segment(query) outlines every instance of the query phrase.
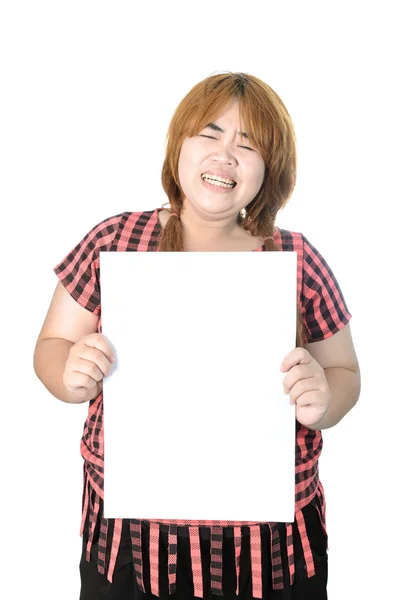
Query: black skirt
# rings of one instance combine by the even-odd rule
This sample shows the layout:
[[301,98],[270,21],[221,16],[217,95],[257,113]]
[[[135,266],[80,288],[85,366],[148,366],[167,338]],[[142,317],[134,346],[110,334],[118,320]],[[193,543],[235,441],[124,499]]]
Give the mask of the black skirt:
[[[262,573],[263,599],[274,600],[327,600],[327,538],[321,525],[317,509],[310,504],[303,509],[303,513],[315,565],[315,574],[312,578],[307,577],[300,538],[296,522],[293,525],[295,565],[295,583],[290,586],[286,552],[286,526],[280,523],[280,533],[284,582],[284,590],[272,590],[270,542],[270,531],[268,525],[261,525]],[[96,525],[90,563],[86,561],[87,523],[84,529],[82,555],[80,563],[81,587],[80,600],[158,600],[150,591],[149,546],[149,524],[142,521],[143,577],[146,593],[141,592],[137,586],[134,572],[128,520],[123,520],[122,536],[112,582],[98,572],[96,562],[99,527]],[[236,596],[236,578],[233,527],[225,527],[223,537],[223,597],[212,594],[210,586],[210,530],[206,527],[200,527],[200,539],[203,575],[204,600],[236,599],[245,600],[252,600],[250,549],[250,527],[243,527],[243,533],[240,560],[239,596]],[[178,526],[176,593],[168,596],[167,551],[167,525],[160,525],[159,572],[159,600],[194,600],[188,528]],[[109,556],[114,521],[110,518],[107,546]],[[106,574],[108,564],[106,559]]]

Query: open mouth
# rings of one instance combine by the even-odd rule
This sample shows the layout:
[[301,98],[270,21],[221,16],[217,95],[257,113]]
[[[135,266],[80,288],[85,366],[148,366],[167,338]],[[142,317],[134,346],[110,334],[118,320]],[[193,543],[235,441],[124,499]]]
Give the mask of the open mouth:
[[224,181],[214,177],[201,175],[201,178],[206,182],[217,187],[221,187],[227,189],[233,189],[238,184],[235,182]]

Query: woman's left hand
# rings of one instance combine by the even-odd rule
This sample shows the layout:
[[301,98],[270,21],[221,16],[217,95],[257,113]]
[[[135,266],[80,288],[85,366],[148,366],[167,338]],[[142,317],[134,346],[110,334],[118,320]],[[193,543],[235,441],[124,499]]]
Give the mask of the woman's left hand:
[[317,425],[323,419],[329,408],[331,401],[331,393],[328,382],[326,378],[324,370],[305,348],[297,347],[290,352],[284,359],[280,370],[287,373],[283,380],[284,393],[289,394],[291,403],[296,405],[296,417],[297,421],[306,427],[312,427],[318,429]]

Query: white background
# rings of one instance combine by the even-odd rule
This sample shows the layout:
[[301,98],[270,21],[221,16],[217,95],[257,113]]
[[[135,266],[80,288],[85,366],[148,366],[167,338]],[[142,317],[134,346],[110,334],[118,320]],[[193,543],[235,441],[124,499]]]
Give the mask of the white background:
[[[117,362],[103,384],[104,466],[104,518],[183,519],[289,522],[293,519],[295,507],[294,487],[295,407],[284,394],[280,367],[283,357],[292,350],[296,332],[297,252],[104,252],[100,251],[102,331],[116,350]],[[249,311],[257,327],[246,331],[243,344],[238,343],[237,328],[231,326],[242,311]],[[172,316],[179,305],[179,318],[175,319],[172,337],[169,322],[153,317],[158,314],[160,299]],[[244,423],[251,424],[251,438],[245,435],[246,452],[236,451],[237,440],[241,441]],[[149,445],[149,422],[155,447],[169,451],[143,452]],[[205,472],[208,488],[219,493],[197,493]],[[164,359],[166,355],[176,356],[175,369]],[[271,280],[282,295],[271,294]],[[246,285],[236,276],[246,272]],[[139,374],[132,386],[132,373]],[[268,473],[268,477],[260,477],[260,472]]]
[[329,600],[392,596],[398,585],[398,497],[393,488],[398,477],[398,294],[398,213],[399,115],[396,2],[244,2],[150,3],[85,1],[21,2],[14,0],[0,8],[1,109],[0,114],[2,232],[2,388],[2,519],[1,556],[2,589],[8,589],[7,598],[73,599],[79,597],[80,524],[82,472],[79,444],[88,405],[66,405],[50,395],[33,372],[33,349],[57,281],[52,269],[100,220],[123,211],[151,210],[167,201],[160,182],[166,131],[176,106],[194,84],[215,72],[224,70],[249,72],[266,81],[282,98],[295,122],[299,156],[297,186],[287,208],[278,216],[277,226],[304,233],[328,261],[339,282],[352,315],[351,328],[362,372],[362,392],[358,405],[337,426],[324,432],[325,445],[319,467],[326,494],[329,535]]

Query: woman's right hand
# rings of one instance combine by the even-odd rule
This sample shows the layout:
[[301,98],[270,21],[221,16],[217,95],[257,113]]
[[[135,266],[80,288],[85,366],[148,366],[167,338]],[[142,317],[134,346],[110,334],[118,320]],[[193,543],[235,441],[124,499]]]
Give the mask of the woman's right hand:
[[112,364],[115,360],[114,352],[105,336],[100,333],[91,333],[84,336],[77,342],[71,346],[63,374],[63,382],[74,401],[83,402],[93,399],[103,390],[103,377],[108,376],[111,370]]

